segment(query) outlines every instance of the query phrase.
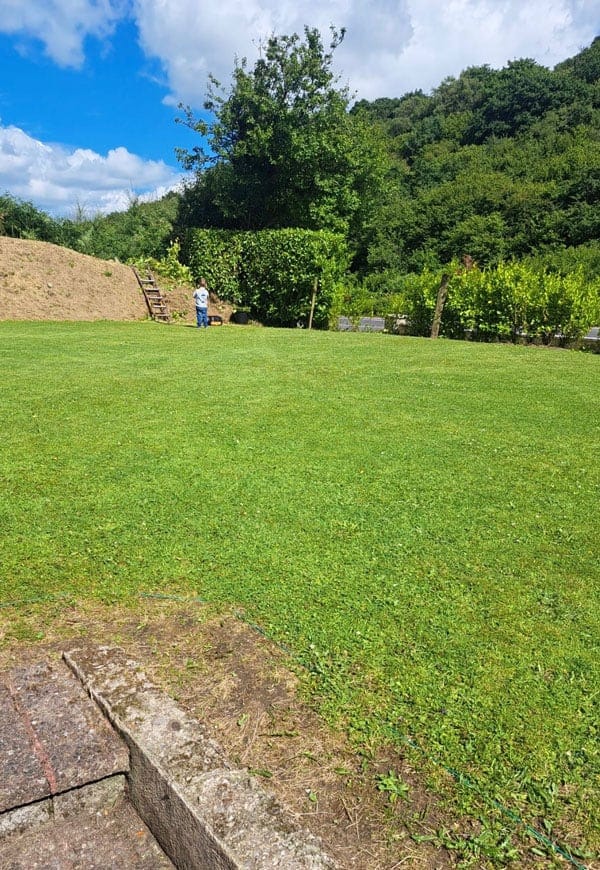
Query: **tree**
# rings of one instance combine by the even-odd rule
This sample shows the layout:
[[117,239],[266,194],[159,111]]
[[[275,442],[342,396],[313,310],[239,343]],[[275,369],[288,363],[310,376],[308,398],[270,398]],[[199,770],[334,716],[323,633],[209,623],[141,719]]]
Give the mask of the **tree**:
[[271,37],[251,71],[245,58],[235,64],[231,89],[228,94],[212,76],[205,108],[213,116],[211,122],[196,119],[189,107],[180,106],[185,115],[180,121],[206,137],[207,147],[199,146],[190,151],[180,150],[178,155],[185,168],[197,171],[196,185],[188,192],[188,212],[193,213],[189,200],[195,190],[202,202],[195,213],[215,225],[215,217],[223,227],[246,229],[297,227],[348,232],[359,241],[385,180],[386,154],[382,135],[372,123],[348,112],[349,96],[347,88],[339,87],[331,67],[334,52],[345,35],[333,29],[329,51],[325,50],[318,30],[305,27],[303,40],[297,34]]
[[556,71],[564,71],[570,73],[575,77],[584,81],[590,84],[596,83],[600,81],[600,36],[597,36],[589,47],[583,50],[576,56],[566,60],[554,67]]
[[374,221],[364,274],[385,273],[410,271],[440,265],[469,252],[481,266],[493,265],[503,258],[546,255],[562,246],[597,245],[600,229],[600,82],[597,75],[600,40],[595,40],[590,48],[551,71],[530,60],[513,61],[503,70],[493,70],[487,66],[467,68],[457,79],[446,79],[428,97],[416,91],[403,97],[358,104],[363,113],[384,126],[394,170]]
[[54,219],[34,206],[31,202],[21,200],[7,193],[0,197],[0,235],[4,235],[17,238],[45,241],[61,245],[63,238],[62,223]]
[[478,104],[475,108],[472,122],[464,137],[465,144],[484,142],[491,137],[513,136],[531,126],[534,121],[542,117],[548,112],[573,102],[585,93],[584,84],[566,73],[551,71],[530,59],[510,61],[506,68],[492,74]]
[[69,245],[84,253],[103,258],[117,258],[123,262],[140,257],[161,257],[165,255],[170,241],[173,237],[174,222],[179,206],[179,194],[170,192],[159,200],[146,203],[142,202],[136,197],[132,197],[129,207],[125,212],[115,212],[108,215],[97,215],[90,220],[64,222],[72,230],[73,238]]

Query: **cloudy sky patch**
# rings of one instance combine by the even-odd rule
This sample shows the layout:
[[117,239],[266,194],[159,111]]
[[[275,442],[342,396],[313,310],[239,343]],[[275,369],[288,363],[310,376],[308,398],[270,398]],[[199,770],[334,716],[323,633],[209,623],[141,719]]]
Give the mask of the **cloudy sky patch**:
[[70,215],[78,207],[83,207],[88,217],[93,217],[96,213],[126,209],[135,195],[146,198],[165,193],[179,184],[180,174],[162,161],[144,160],[121,146],[111,150],[104,156],[89,149],[67,150],[60,145],[42,143],[18,128],[0,126],[0,179],[12,179],[10,193],[20,199],[33,202],[43,210]]

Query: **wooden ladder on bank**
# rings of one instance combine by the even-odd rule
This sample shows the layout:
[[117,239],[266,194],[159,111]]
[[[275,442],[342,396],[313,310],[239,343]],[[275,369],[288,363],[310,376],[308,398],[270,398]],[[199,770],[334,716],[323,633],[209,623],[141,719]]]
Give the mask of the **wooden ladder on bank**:
[[166,300],[153,275],[148,269],[146,273],[146,278],[142,276],[135,267],[132,267],[145,298],[150,315],[153,320],[166,323],[170,322],[171,318]]

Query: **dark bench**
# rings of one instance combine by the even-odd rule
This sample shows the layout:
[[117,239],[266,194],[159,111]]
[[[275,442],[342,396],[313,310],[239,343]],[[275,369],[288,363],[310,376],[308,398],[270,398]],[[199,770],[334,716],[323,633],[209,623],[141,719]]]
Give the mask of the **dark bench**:
[[596,350],[600,350],[600,327],[592,327],[586,335],[582,339],[584,346],[592,348]]

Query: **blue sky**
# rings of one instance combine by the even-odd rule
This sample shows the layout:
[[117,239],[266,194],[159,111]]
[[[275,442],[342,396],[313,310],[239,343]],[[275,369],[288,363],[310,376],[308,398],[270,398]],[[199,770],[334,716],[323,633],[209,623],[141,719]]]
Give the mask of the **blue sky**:
[[136,30],[132,21],[122,21],[106,45],[90,38],[85,44],[85,60],[80,69],[61,67],[44,55],[39,46],[31,42],[19,50],[22,43],[6,35],[0,36],[0,55],[2,59],[2,83],[0,87],[0,117],[15,124],[42,141],[61,142],[68,147],[92,148],[104,153],[119,144],[124,144],[136,153],[148,159],[173,161],[173,149],[181,138],[181,129],[175,125],[173,107],[165,105],[163,101],[168,89],[158,63],[145,57],[138,44]]
[[235,56],[255,60],[261,42],[272,33],[302,32],[305,25],[318,27],[326,37],[330,24],[347,29],[347,36],[335,55],[337,72],[358,98],[396,97],[419,87],[428,92],[447,76],[459,74],[465,67],[486,63],[498,69],[516,57],[531,57],[549,67],[587,47],[600,31],[600,0],[423,0],[331,0],[326,4],[295,0],[294,5],[277,0],[223,0],[210,6],[199,0],[0,0],[0,194],[8,192],[53,214],[71,216],[81,209],[88,215],[126,208],[133,196],[156,198],[179,183],[182,175],[173,149],[195,145],[198,137],[175,121],[179,101],[201,110],[210,71],[228,87]]

